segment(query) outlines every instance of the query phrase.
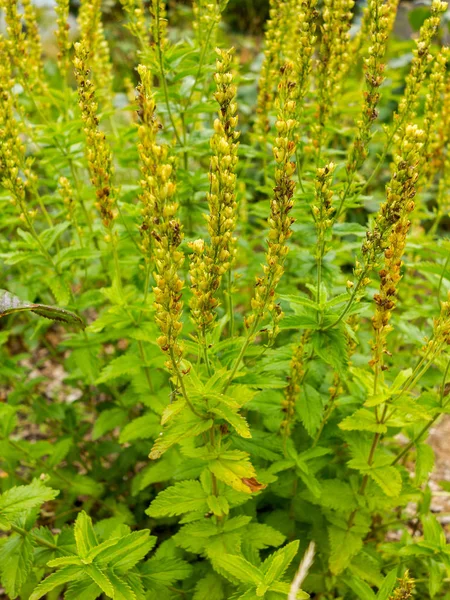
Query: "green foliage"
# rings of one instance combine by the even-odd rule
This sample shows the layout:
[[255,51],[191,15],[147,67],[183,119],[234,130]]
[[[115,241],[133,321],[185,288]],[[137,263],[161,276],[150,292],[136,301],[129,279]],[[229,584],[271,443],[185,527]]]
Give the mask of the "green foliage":
[[[263,45],[248,32],[259,31],[268,3],[197,0],[193,3],[131,0],[115,4],[81,0],[76,33],[67,31],[70,3],[64,0],[42,10],[29,1],[0,0],[0,19],[7,26],[0,36],[0,266],[3,276],[0,297],[0,581],[5,597],[13,599],[224,600],[287,599],[397,600],[409,597],[447,599],[450,574],[448,528],[433,494],[449,495],[450,482],[436,482],[430,429],[449,414],[450,275],[448,234],[450,202],[450,52],[443,46],[446,6],[438,0],[407,13],[414,35],[395,37],[396,0],[369,0],[363,11],[350,0],[270,0]],[[56,29],[56,40],[39,32]]]

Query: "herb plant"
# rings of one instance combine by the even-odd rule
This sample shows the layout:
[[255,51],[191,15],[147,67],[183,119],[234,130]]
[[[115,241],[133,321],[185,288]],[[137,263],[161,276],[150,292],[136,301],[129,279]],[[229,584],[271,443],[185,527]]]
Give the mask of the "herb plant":
[[[6,30],[0,39],[0,175],[1,179],[0,404],[0,579],[6,598],[88,600],[101,597],[122,600],[330,599],[397,600],[409,598],[450,598],[450,548],[442,520],[434,508],[433,449],[427,442],[428,431],[449,408],[450,278],[448,216],[450,204],[450,52],[444,44],[447,4],[438,0],[419,10],[414,36],[401,42],[393,33],[399,0],[370,0],[361,13],[352,0],[271,0],[261,53],[226,28],[227,0],[195,0],[192,6],[177,2],[125,0],[109,20],[100,0],[82,0],[74,33],[67,0],[56,0],[54,41],[42,43],[38,8],[29,0],[0,0]],[[441,482],[441,493],[450,492],[450,482]]]

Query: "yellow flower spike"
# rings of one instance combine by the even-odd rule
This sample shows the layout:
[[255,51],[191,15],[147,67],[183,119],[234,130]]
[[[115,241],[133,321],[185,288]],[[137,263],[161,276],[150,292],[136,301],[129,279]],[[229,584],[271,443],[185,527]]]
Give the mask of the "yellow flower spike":
[[114,220],[116,216],[116,190],[113,186],[112,181],[113,171],[111,150],[106,141],[105,134],[99,129],[98,106],[96,99],[96,88],[90,77],[90,70],[88,64],[90,57],[86,44],[82,41],[75,44],[75,55],[74,59],[75,75],[78,86],[79,105],[84,126],[84,131],[86,138],[86,155],[91,181],[96,191],[97,201],[96,205],[101,215],[103,224],[108,230],[112,230]]
[[66,81],[71,67],[70,56],[71,43],[69,39],[69,26],[68,22],[69,12],[69,0],[57,0],[55,7],[57,28],[55,34],[58,45],[58,57],[57,55],[58,64],[62,77]]
[[102,21],[101,0],[81,0],[81,4],[78,16],[78,22],[80,30],[80,36],[89,55],[90,64],[93,74],[93,79],[97,95],[107,106],[112,106],[113,86],[113,74],[109,48],[108,44],[106,40]]
[[430,183],[439,165],[440,136],[438,132],[440,128],[438,124],[441,118],[441,114],[444,110],[443,103],[446,79],[450,79],[447,74],[447,67],[450,60],[450,48],[444,46],[435,57],[432,70],[429,77],[430,83],[425,100],[424,117],[422,127],[425,133],[424,144],[422,154],[422,169],[421,178],[423,186]]
[[295,154],[297,122],[296,118],[297,108],[295,99],[297,94],[294,78],[294,66],[292,62],[288,62],[281,68],[281,79],[278,90],[279,102],[279,109],[277,121],[279,133],[275,139],[273,151],[276,163],[274,196],[271,201],[271,209],[269,220],[268,249],[266,255],[266,263],[263,267],[263,275],[257,278],[253,297],[251,302],[252,312],[245,319],[245,324],[251,338],[261,321],[268,312],[272,313],[273,323],[272,339],[278,334],[278,324],[283,315],[281,310],[275,301],[275,292],[284,270],[284,264],[288,250],[287,241],[292,234],[291,227],[294,220],[290,215],[293,205],[292,199],[295,187],[295,183],[292,177],[295,171],[295,165],[290,158]]
[[323,22],[321,28],[322,34],[318,61],[316,67],[316,84],[318,100],[317,113],[317,121],[311,128],[312,139],[318,161],[320,155],[326,126],[332,113],[335,100],[340,90],[343,76],[348,69],[348,65],[352,58],[349,51],[350,47],[350,29],[354,0],[324,0],[322,11]]
[[141,164],[141,183],[142,191],[140,198],[143,205],[143,222],[141,226],[142,246],[148,260],[153,259],[156,267],[154,292],[155,296],[155,320],[162,334],[156,342],[170,358],[166,363],[167,367],[175,371],[182,386],[181,375],[178,368],[183,352],[179,339],[179,335],[182,329],[182,295],[183,283],[178,274],[184,264],[184,255],[179,248],[183,238],[182,227],[177,215],[178,204],[175,200],[176,187],[173,177],[173,161],[166,146],[157,144],[157,134],[161,127],[155,116],[155,104],[151,87],[152,76],[148,68],[140,64],[137,69],[141,80],[138,89],[138,96],[140,123],[138,132],[140,142],[138,148]]
[[5,11],[6,30],[8,35],[7,46],[10,61],[17,70],[17,76],[24,87],[28,92],[36,91],[40,96],[44,95],[47,88],[43,73],[42,49],[35,9],[29,0],[22,2],[23,15],[19,14],[17,8],[18,4],[17,0],[1,0],[0,5]]
[[167,19],[166,4],[165,0],[151,0],[150,8],[150,12],[152,19],[151,26],[151,30],[153,41],[159,45],[162,50],[167,44],[167,26],[168,24]]
[[266,23],[265,42],[264,59],[262,64],[258,86],[257,113],[255,125],[255,132],[259,136],[260,141],[264,141],[269,128],[269,121],[268,116],[273,106],[275,95],[274,91],[279,80],[279,71],[281,63],[281,57],[285,26],[283,4],[282,0],[270,0],[270,4],[269,17]]
[[128,21],[126,25],[132,35],[136,37],[139,41],[142,49],[147,40],[147,26],[145,16],[145,6],[143,0],[121,0],[121,3],[128,16]]
[[401,278],[402,258],[406,244],[406,240],[410,225],[409,215],[414,209],[414,199],[418,177],[418,169],[421,159],[421,154],[425,133],[414,125],[408,125],[405,129],[405,135],[400,150],[401,154],[394,156],[394,172],[390,183],[387,187],[387,198],[386,203],[382,205],[371,242],[367,242],[366,251],[366,257],[375,252],[378,254],[381,249],[384,253],[384,267],[379,271],[380,281],[379,293],[375,294],[376,311],[372,321],[375,337],[372,347],[372,359],[370,363],[377,374],[385,369],[384,358],[387,348],[386,338],[391,329],[390,322],[391,313],[395,306],[398,285]]
[[301,386],[305,373],[305,366],[304,362],[305,352],[305,346],[310,336],[310,331],[306,330],[302,335],[299,343],[296,347],[292,356],[290,366],[289,381],[284,391],[284,397],[282,404],[283,419],[280,426],[281,434],[285,439],[291,435],[292,427],[295,421],[295,405],[300,392]]
[[426,77],[429,64],[432,59],[430,52],[431,43],[437,32],[440,22],[441,16],[447,9],[447,3],[440,0],[433,0],[431,8],[431,16],[425,21],[420,30],[419,37],[416,41],[416,47],[413,52],[413,57],[410,70],[406,80],[406,85],[405,90],[396,112],[394,113],[393,120],[388,137],[388,141],[393,138],[394,144],[398,145],[401,141],[403,137],[406,124],[414,117],[422,84]]
[[218,301],[215,297],[223,277],[231,268],[236,252],[236,239],[232,236],[236,226],[237,213],[236,192],[236,177],[235,172],[238,160],[239,132],[235,131],[238,123],[236,97],[236,88],[231,71],[234,50],[217,50],[216,72],[214,78],[216,85],[215,99],[219,105],[218,115],[214,123],[214,132],[210,144],[213,153],[210,160],[210,190],[207,196],[209,211],[207,219],[210,244],[206,245],[198,240],[190,244],[193,251],[190,273],[193,295],[190,303],[192,318],[199,328],[203,340],[208,330],[212,329],[215,319],[215,309],[218,305]]
[[[20,211],[21,218],[27,222],[33,217],[26,203],[26,196],[27,180],[20,177],[25,169],[25,148],[20,136],[21,131],[15,117],[15,108],[11,90],[14,84],[11,74],[9,60],[0,60],[0,135],[2,142],[0,146],[0,169],[2,184],[10,193],[12,202],[17,205]],[[7,56],[6,44],[4,40],[0,40],[0,54],[3,58]]]
[[369,17],[369,34],[370,44],[367,56],[364,61],[365,65],[365,77],[366,89],[360,118],[357,124],[358,130],[353,144],[351,148],[346,167],[347,173],[347,185],[351,186],[355,174],[362,165],[367,157],[369,143],[372,137],[372,126],[378,115],[377,108],[380,97],[379,89],[385,79],[384,72],[384,59],[390,28],[391,5],[383,0],[370,0],[367,8]]

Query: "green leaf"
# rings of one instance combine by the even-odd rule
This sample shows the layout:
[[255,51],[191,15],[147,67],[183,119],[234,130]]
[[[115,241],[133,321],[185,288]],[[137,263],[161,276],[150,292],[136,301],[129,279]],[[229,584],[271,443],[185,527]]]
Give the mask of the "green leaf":
[[244,583],[249,583],[256,586],[262,583],[263,575],[260,569],[242,557],[237,555],[225,555],[220,558],[220,567],[232,576],[232,578]]
[[127,411],[121,408],[115,407],[101,412],[94,425],[92,433],[92,439],[97,440],[105,434],[111,431],[122,424],[127,418]]
[[238,413],[234,411],[230,408],[223,404],[221,406],[215,407],[210,409],[210,411],[226,421],[232,425],[232,426],[241,437],[248,438],[252,438],[248,424],[245,418]]
[[119,539],[114,547],[105,549],[102,553],[97,555],[96,562],[100,564],[104,564],[120,573],[126,572],[136,565],[139,561],[143,559],[146,555],[153,547],[156,541],[156,537],[150,536],[149,529],[144,529],[139,531],[135,531]]
[[209,469],[217,478],[238,491],[250,494],[257,489],[252,491],[252,480],[256,480],[256,473],[249,460],[248,453],[236,451],[224,453],[216,459],[209,463]]
[[369,585],[358,577],[353,575],[342,579],[343,581],[356,595],[359,600],[376,600],[375,594]]
[[298,539],[286,545],[270,555],[264,562],[261,567],[264,572],[264,583],[269,585],[281,578],[298,552],[299,543]]
[[192,575],[193,569],[191,565],[187,562],[178,558],[168,558],[160,559],[153,557],[141,567],[141,572],[145,578],[150,579],[149,583],[153,582],[170,585],[177,581],[186,579]]
[[223,587],[223,580],[216,573],[208,573],[205,577],[199,580],[196,585],[193,600],[225,600],[225,593]]
[[40,507],[44,503],[54,499],[60,492],[44,485],[42,481],[34,479],[30,485],[13,487],[0,495],[0,516],[7,521],[13,521],[24,512]]
[[95,564],[89,564],[84,567],[85,572],[100,588],[108,597],[114,598],[114,590],[113,586],[111,582],[104,572]]
[[421,485],[427,481],[432,471],[434,466],[434,462],[435,458],[433,449],[428,444],[424,443],[418,443],[416,446],[416,458],[415,481],[417,485]]
[[163,491],[155,498],[145,513],[152,517],[174,516],[193,511],[201,511],[206,512],[208,507],[206,501],[207,495],[199,481],[192,480],[188,480],[179,482]]
[[136,595],[126,581],[118,576],[111,568],[106,571],[106,575],[111,583],[113,587],[114,592],[113,596],[115,600],[136,600]]
[[313,437],[321,423],[323,410],[323,402],[320,393],[317,391],[309,384],[305,384],[301,386],[299,397],[296,403],[296,409],[301,421],[309,435]]
[[343,326],[323,331],[316,331],[312,333],[311,338],[312,345],[315,352],[323,361],[336,369],[340,373],[344,375],[348,367],[348,361],[347,342]]
[[57,587],[76,580],[83,576],[83,571],[80,567],[74,566],[67,566],[50,575],[40,583],[30,596],[29,600],[38,600]]
[[345,418],[339,425],[340,429],[347,431],[367,431],[381,433],[386,433],[387,429],[386,425],[377,422],[375,412],[364,408],[361,408],[351,415]]
[[400,472],[393,466],[383,466],[381,467],[374,467],[367,471],[368,475],[378,484],[386,495],[390,497],[397,497],[400,495],[402,487],[402,482]]
[[30,311],[40,316],[84,329],[85,325],[83,321],[79,316],[72,312],[62,308],[28,302],[21,300],[7,291],[0,289],[0,318],[4,317],[8,315],[26,311]]
[[182,421],[170,426],[163,433],[156,441],[149,455],[149,459],[156,460],[173,445],[191,437],[194,437],[210,429],[213,425],[213,420],[210,419],[204,420],[195,419],[190,421]]
[[81,558],[86,558],[91,550],[98,544],[93,527],[91,518],[87,515],[85,511],[81,511],[76,519],[74,527],[74,532],[78,553]]
[[378,591],[376,598],[378,600],[389,600],[390,597],[396,585],[397,581],[397,568],[394,568],[388,573],[384,579],[382,584]]
[[121,444],[126,443],[140,439],[147,439],[156,437],[160,430],[160,420],[157,414],[149,412],[137,418],[126,424],[120,434],[119,441]]
[[33,550],[33,546],[28,536],[15,535],[10,536],[2,546],[0,550],[0,562],[1,582],[9,598],[13,599],[18,596],[29,575],[32,566]]
[[347,568],[351,560],[361,549],[363,545],[362,535],[355,533],[348,529],[343,529],[332,524],[329,528],[329,535],[331,550],[329,565],[331,571],[334,575],[338,575]]
[[99,377],[96,382],[98,384],[107,382],[126,375],[131,376],[137,374],[140,369],[140,360],[134,353],[130,352],[110,361],[103,369]]

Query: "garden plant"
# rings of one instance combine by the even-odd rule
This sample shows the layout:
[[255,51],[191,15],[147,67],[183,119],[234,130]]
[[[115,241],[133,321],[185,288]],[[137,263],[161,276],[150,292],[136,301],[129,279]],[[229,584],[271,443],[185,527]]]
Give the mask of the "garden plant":
[[450,552],[448,522],[435,506],[435,495],[449,499],[450,482],[433,479],[434,449],[427,441],[429,432],[450,409],[450,218],[450,59],[447,3],[437,0],[410,11],[411,32],[400,40],[396,32],[398,0],[369,0],[366,5],[349,0],[271,0],[263,36],[239,34],[228,23],[235,6],[225,0],[165,1],[121,0],[120,4],[83,0],[74,15],[68,0],[56,0],[53,19],[30,0],[0,0],[3,29],[0,39],[0,581],[5,599],[225,600],[298,599],[386,600],[450,598]]

